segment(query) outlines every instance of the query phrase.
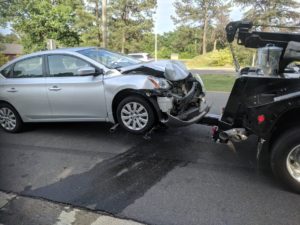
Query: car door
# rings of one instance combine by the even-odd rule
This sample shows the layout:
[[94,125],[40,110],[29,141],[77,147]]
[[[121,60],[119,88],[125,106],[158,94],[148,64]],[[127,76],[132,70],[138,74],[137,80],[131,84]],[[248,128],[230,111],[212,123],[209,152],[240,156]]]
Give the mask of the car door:
[[53,114],[52,116],[54,120],[63,121],[101,121],[107,119],[107,113],[105,101],[103,79],[103,75],[94,76],[96,74],[80,75],[80,69],[89,68],[93,67],[91,64],[76,56],[64,54],[52,54],[47,56],[47,77],[46,79],[48,95]]
[[29,58],[23,59],[17,62],[10,66],[11,70],[4,80],[1,83],[2,88],[1,98],[6,101],[13,105],[22,117],[25,122],[31,122],[50,119],[51,113],[46,90],[45,72],[44,65],[44,60],[43,56],[35,56]]

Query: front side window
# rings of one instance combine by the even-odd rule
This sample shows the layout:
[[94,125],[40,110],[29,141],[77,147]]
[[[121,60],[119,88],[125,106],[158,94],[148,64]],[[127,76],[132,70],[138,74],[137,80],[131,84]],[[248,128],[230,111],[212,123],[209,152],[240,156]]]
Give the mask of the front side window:
[[65,55],[50,55],[49,57],[48,55],[49,71],[51,76],[61,77],[66,76],[80,76],[79,69],[92,66],[88,63],[76,57]]
[[43,60],[41,56],[37,57],[31,58],[30,59],[26,59],[16,63],[15,64],[12,75],[13,78],[24,78],[39,77],[43,77]]

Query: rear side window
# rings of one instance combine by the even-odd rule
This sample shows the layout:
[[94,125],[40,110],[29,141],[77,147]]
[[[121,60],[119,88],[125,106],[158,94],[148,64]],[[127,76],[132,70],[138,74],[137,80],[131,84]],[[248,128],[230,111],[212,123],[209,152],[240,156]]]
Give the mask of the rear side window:
[[3,76],[7,78],[10,77],[11,73],[12,66],[11,65],[7,67],[2,70],[1,73]]
[[24,78],[39,77],[43,77],[43,60],[41,56],[37,57],[31,58],[30,59],[26,59],[16,63],[15,64],[13,71],[12,77],[15,78]]

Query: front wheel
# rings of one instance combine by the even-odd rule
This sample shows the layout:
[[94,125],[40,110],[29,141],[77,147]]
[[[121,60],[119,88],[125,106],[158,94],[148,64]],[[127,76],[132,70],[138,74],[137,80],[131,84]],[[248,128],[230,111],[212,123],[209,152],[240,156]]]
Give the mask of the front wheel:
[[155,115],[153,110],[151,106],[144,98],[137,96],[129,96],[131,97],[127,97],[121,101],[117,108],[117,118],[120,125],[126,130],[132,133],[137,134],[142,134],[150,130],[153,126],[155,122]]
[[279,138],[276,142],[272,150],[271,161],[273,173],[287,186],[295,192],[300,193],[300,127],[289,130],[279,137]]

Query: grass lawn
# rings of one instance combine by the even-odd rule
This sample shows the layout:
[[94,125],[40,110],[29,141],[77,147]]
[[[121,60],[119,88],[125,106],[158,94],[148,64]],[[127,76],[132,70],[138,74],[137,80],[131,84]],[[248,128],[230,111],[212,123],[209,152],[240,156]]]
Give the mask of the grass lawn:
[[204,83],[205,87],[207,91],[215,91],[230,92],[232,88],[236,78],[236,76],[232,75],[201,75],[201,77]]

